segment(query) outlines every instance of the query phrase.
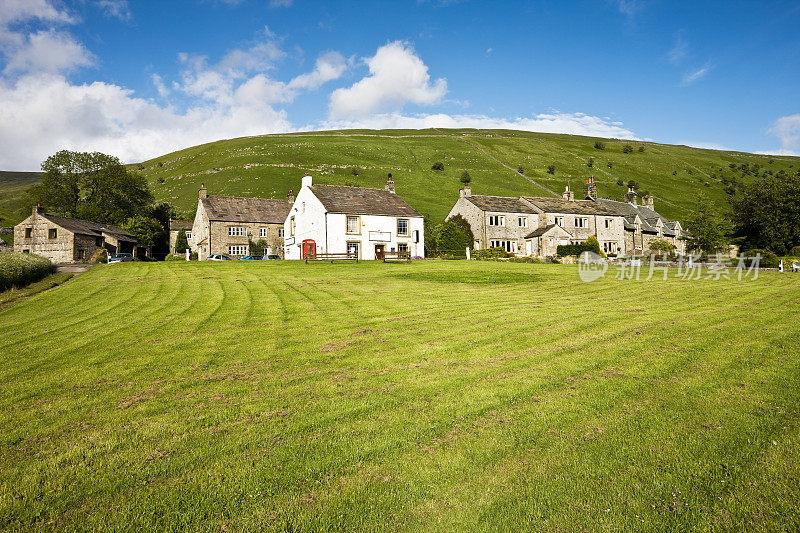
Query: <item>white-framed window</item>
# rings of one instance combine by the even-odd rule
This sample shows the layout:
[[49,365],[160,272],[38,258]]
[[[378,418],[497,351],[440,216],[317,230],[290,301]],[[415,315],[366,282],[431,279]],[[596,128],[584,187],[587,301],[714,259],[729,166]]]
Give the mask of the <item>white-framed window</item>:
[[293,216],[291,217],[290,218],[290,236],[294,236],[295,234],[295,217]]
[[185,234],[187,240],[192,238],[192,235],[190,231],[186,231]]
[[614,225],[614,223],[613,225],[614,220],[609,218],[606,218],[604,223],[606,229],[613,229]]
[[409,221],[408,219],[398,218],[397,221],[397,236],[408,236],[408,231]]
[[528,218],[526,217],[518,217],[518,226],[523,228],[527,228],[528,226]]
[[358,258],[360,257],[359,252],[360,247],[360,243],[356,241],[347,241],[347,245],[346,249],[348,254],[353,255]]
[[282,228],[278,228],[278,236],[279,238],[283,238],[284,236],[284,228],[280,227]]
[[356,235],[360,234],[360,216],[347,215],[346,220],[346,234],[352,234]]
[[490,247],[493,248],[498,247],[502,248],[506,250],[506,252],[512,253],[516,253],[518,249],[516,241],[504,240],[490,240]]
[[588,226],[588,218],[584,217],[576,217],[575,220],[575,227],[578,228],[587,228]]
[[259,237],[262,238],[266,238],[268,235],[268,228],[264,227],[260,227],[262,228],[259,228]]
[[397,251],[400,252],[409,252],[408,243],[398,243],[397,247]]
[[228,248],[228,255],[235,256],[244,256],[248,255],[248,245],[229,245]]
[[502,215],[490,215],[489,218],[489,226],[505,226],[505,217]]
[[229,226],[228,229],[228,235],[231,236],[243,236],[247,233],[245,233],[245,229],[244,227],[236,226]]
[[602,242],[604,253],[609,254],[616,254],[618,249],[617,248],[617,242],[612,241]]
[[564,217],[562,216],[557,216],[555,217],[554,218],[554,224],[563,227],[564,225]]

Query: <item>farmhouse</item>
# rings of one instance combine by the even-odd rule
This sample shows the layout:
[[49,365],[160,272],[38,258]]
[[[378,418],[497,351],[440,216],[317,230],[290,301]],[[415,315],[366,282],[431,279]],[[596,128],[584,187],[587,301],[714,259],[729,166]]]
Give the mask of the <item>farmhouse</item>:
[[575,200],[574,195],[568,186],[561,198],[549,198],[526,196],[508,197],[473,195],[468,184],[461,189],[459,198],[447,218],[460,215],[469,223],[475,238],[474,249],[501,247],[508,252],[519,255],[543,257],[555,255],[557,245],[583,242],[591,235],[596,235],[603,250],[612,254],[618,253],[624,246],[623,218],[618,214],[591,200]]
[[176,253],[176,242],[178,235],[181,231],[184,231],[188,242],[191,242],[191,232],[193,224],[193,221],[189,220],[170,220],[169,227],[169,246],[171,255]]
[[139,246],[135,237],[124,229],[111,225],[106,225],[88,221],[57,216],[46,213],[41,207],[35,206],[31,215],[14,228],[14,252],[33,253],[46,257],[56,263],[68,263],[90,259],[98,252],[104,250],[111,254],[120,253],[131,253],[140,258],[147,254],[146,248]]
[[285,234],[284,249],[286,259],[301,259],[312,254],[350,253],[361,259],[382,259],[387,252],[408,252],[413,256],[424,256],[424,232],[422,215],[395,193],[395,186],[390,174],[384,189],[329,185],[314,185],[311,176],[302,177],[302,186],[284,224]]
[[191,230],[190,248],[197,253],[200,260],[206,259],[210,254],[224,254],[236,257],[250,255],[250,243],[263,240],[271,252],[280,254],[283,249],[284,224],[294,199],[291,190],[286,200],[280,199],[250,198],[219,196],[209,196],[203,184],[199,191],[197,212]]

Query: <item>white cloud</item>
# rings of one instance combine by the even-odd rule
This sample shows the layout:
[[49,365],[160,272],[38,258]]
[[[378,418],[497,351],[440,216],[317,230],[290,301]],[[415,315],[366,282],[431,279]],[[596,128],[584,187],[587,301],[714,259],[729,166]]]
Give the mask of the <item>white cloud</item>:
[[293,89],[316,89],[326,82],[337,79],[343,75],[347,67],[345,59],[342,55],[337,52],[329,52],[320,56],[316,61],[315,68],[312,72],[300,75],[295,78],[289,83],[289,87]]
[[682,32],[678,32],[675,36],[675,43],[666,56],[671,64],[677,65],[681,63],[688,53],[688,43],[683,38]]
[[291,7],[293,4],[294,0],[270,0],[269,5],[269,7],[274,8],[287,7]]
[[16,39],[14,43],[4,47],[4,54],[7,59],[4,73],[41,71],[48,72],[60,72],[69,71],[79,67],[91,66],[94,62],[92,54],[72,38],[69,34],[51,29],[39,31]]
[[70,24],[75,23],[77,20],[65,11],[57,9],[47,0],[0,0],[0,33],[3,27],[13,23],[35,19],[42,21],[57,23]]
[[768,130],[768,133],[778,138],[781,143],[781,150],[769,152],[775,155],[800,155],[798,152],[800,148],[800,113],[781,117],[776,120]]
[[379,48],[374,56],[364,60],[368,67],[370,74],[348,88],[339,88],[330,95],[329,118],[334,119],[352,119],[366,117],[375,113],[401,110],[405,104],[411,103],[427,105],[439,103],[447,91],[446,79],[441,78],[432,83],[428,72],[428,68],[414,52],[413,48],[406,43],[395,41]]
[[431,114],[403,115],[399,113],[386,113],[353,120],[330,120],[321,124],[319,129],[347,129],[356,128],[379,129],[391,128],[406,129],[420,129],[436,127],[445,128],[509,129],[548,133],[562,133],[611,138],[638,139],[635,133],[622,127],[620,122],[613,123],[603,118],[579,113],[551,113],[539,114],[532,117],[498,118],[481,115],[463,115]]
[[168,96],[170,94],[170,90],[166,86],[163,81],[162,77],[158,74],[152,74],[151,79],[158,92],[159,96],[164,97]]
[[112,17],[117,18],[123,21],[127,21],[131,20],[132,16],[127,0],[97,0],[96,5],[103,10],[106,15]]
[[686,86],[690,85],[702,79],[710,70],[711,70],[712,66],[708,63],[702,67],[698,68],[686,73],[683,77],[682,82],[683,85]]

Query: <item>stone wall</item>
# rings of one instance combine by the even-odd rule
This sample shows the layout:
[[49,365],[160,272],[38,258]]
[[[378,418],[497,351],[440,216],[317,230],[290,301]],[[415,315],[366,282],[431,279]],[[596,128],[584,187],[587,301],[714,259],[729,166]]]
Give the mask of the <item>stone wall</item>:
[[[248,246],[247,254],[249,254],[249,242],[254,243],[262,239],[266,241],[273,254],[283,255],[283,238],[279,236],[279,231],[283,229],[283,224],[249,223],[220,221],[210,221],[210,254],[222,254],[229,255],[229,246]],[[228,227],[245,227],[245,235],[239,236],[228,235]],[[266,236],[261,236],[261,229],[266,229]]]
[[[33,253],[46,257],[55,263],[65,263],[74,262],[76,258],[74,247],[74,234],[58,226],[47,219],[37,214],[33,214],[14,227],[14,252]],[[56,229],[56,238],[51,238],[50,229]],[[30,227],[32,236],[26,238],[26,231]],[[89,252],[87,257],[92,256]]]

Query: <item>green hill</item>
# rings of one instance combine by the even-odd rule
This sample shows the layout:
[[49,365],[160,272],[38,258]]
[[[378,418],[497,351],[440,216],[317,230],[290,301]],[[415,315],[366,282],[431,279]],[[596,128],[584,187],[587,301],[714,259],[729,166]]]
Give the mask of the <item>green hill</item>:
[[[382,187],[389,172],[393,174],[398,192],[414,207],[438,221],[444,218],[457,198],[461,171],[469,170],[474,194],[508,195],[561,193],[567,183],[579,194],[587,176],[595,175],[600,196],[621,199],[629,180],[637,181],[641,190],[655,195],[657,209],[670,218],[685,218],[700,190],[720,206],[726,204],[725,188],[732,181],[747,182],[757,172],[795,171],[800,165],[800,158],[757,155],[739,152],[728,152],[644,142],[503,130],[428,130],[355,130],[261,136],[224,140],[186,149],[135,165],[151,182],[158,198],[172,203],[182,210],[193,213],[200,184],[205,182],[210,194],[281,197],[290,189],[299,189],[301,176],[309,174],[321,183]],[[443,162],[444,171],[430,170],[434,162]],[[624,154],[623,146],[630,145],[634,151]],[[549,165],[555,165],[554,175],[546,172]],[[594,148],[597,140],[605,144],[603,149]],[[595,162],[591,168],[586,165],[592,156]]]
[[29,206],[25,205],[24,192],[32,185],[39,181],[39,172],[10,172],[0,171],[0,226],[13,226],[26,217]]

